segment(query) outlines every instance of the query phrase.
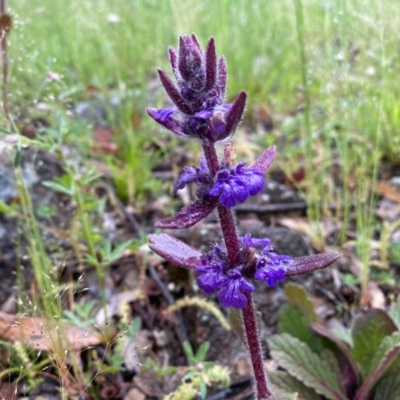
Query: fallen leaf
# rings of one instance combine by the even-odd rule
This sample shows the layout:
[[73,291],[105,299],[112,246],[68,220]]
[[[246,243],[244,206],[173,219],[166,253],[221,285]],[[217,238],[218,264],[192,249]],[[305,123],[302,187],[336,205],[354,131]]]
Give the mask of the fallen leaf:
[[101,336],[89,329],[83,329],[66,323],[62,321],[48,321],[42,318],[36,317],[24,317],[0,312],[0,338],[13,343],[18,341],[26,344],[38,350],[47,351],[54,351],[59,344],[60,340],[65,349],[74,350],[78,350],[97,345],[101,343]]
[[382,181],[377,181],[374,186],[374,192],[388,199],[396,202],[400,202],[400,190],[396,189],[396,186],[392,185],[390,182]]
[[96,126],[93,132],[93,136],[95,143],[91,150],[96,154],[98,153],[107,154],[115,154],[118,149],[117,145],[112,141],[113,137],[113,131],[110,127]]

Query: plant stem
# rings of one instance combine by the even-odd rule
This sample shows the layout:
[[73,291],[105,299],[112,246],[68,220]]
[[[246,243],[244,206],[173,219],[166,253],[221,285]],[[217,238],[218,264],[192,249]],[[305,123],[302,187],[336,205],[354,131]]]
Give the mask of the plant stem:
[[[9,113],[8,90],[8,67],[7,44],[7,31],[6,27],[2,27],[1,31],[0,44],[1,57],[2,67],[2,90],[3,110],[7,121],[9,121]],[[6,9],[6,4],[5,0],[0,0],[0,15],[5,17]]]
[[259,336],[257,328],[255,313],[252,296],[250,293],[246,293],[247,305],[242,309],[242,313],[251,360],[255,379],[257,394],[257,399],[269,400],[273,400],[273,397],[268,387],[267,379],[264,368]]
[[[247,306],[242,309],[242,313],[251,361],[255,380],[256,392],[256,400],[274,400],[268,386],[266,375],[264,369],[260,343],[251,294],[246,294],[247,300]],[[236,231],[236,227],[233,213],[231,209],[221,206],[217,207],[219,216],[220,223],[224,239],[228,254],[230,267],[234,268],[240,264],[240,252],[239,239]],[[209,170],[214,177],[220,168],[215,146],[203,144],[203,149]]]

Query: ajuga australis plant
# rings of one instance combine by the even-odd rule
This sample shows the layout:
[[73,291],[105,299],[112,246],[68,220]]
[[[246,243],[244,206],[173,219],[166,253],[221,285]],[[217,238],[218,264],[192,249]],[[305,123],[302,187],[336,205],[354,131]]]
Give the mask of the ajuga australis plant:
[[[216,293],[222,306],[240,310],[244,333],[242,339],[249,352],[254,374],[256,399],[274,399],[264,368],[258,330],[252,296],[255,287],[252,282],[256,280],[264,281],[268,286],[274,286],[285,277],[309,272],[326,267],[341,256],[337,253],[329,253],[297,258],[276,254],[268,238],[252,238],[249,234],[238,238],[232,207],[261,192],[265,184],[264,174],[274,160],[276,152],[275,146],[266,149],[252,165],[248,166],[243,162],[235,163],[233,147],[226,141],[233,135],[241,120],[245,109],[247,94],[241,91],[232,104],[224,104],[227,79],[227,65],[224,57],[217,58],[214,38],[210,39],[204,50],[199,43],[195,34],[180,37],[178,50],[169,47],[169,58],[175,82],[162,70],[157,70],[162,85],[173,103],[173,107],[157,109],[147,107],[146,112],[158,123],[182,138],[195,139],[201,144],[204,155],[199,162],[199,166],[185,167],[173,189],[175,193],[189,184],[197,184],[196,201],[173,216],[156,223],[157,228],[182,229],[192,226],[217,209],[223,237],[220,244],[214,244],[209,252],[204,254],[173,237],[166,234],[153,234],[148,236],[151,249],[170,262],[195,271],[198,285],[207,294]],[[217,154],[216,145],[225,141],[224,154],[220,159]]]

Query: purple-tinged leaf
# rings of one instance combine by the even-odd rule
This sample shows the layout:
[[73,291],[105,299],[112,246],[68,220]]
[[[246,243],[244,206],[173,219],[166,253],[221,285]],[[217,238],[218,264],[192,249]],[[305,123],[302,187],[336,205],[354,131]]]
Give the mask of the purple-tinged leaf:
[[312,351],[305,343],[290,335],[287,334],[273,335],[268,342],[272,358],[291,375],[302,382],[308,387],[312,388],[327,399],[334,400],[348,400],[347,396],[343,393],[343,389],[339,378],[329,362]]
[[165,73],[162,69],[157,69],[159,76],[161,82],[168,95],[179,110],[185,114],[190,114],[193,112],[189,106],[185,101],[169,77]]
[[228,137],[235,131],[241,120],[243,115],[246,103],[247,96],[246,92],[242,91],[235,100],[226,116],[226,131],[224,137],[219,138],[222,140],[227,137]]
[[269,169],[275,159],[276,155],[276,146],[271,146],[262,153],[258,158],[250,167],[259,171],[263,172],[263,173]]
[[312,323],[310,325],[314,332],[328,339],[333,342],[337,346],[344,356],[348,366],[347,370],[343,365],[341,369],[342,377],[342,382],[345,387],[356,387],[359,377],[359,370],[355,361],[352,355],[350,348],[332,332],[320,323]]
[[293,259],[293,263],[287,267],[285,272],[285,276],[290,276],[303,274],[311,272],[317,270],[322,269],[330,265],[340,258],[342,254],[335,252],[328,252],[330,253],[325,253],[295,258]]
[[218,74],[217,79],[218,85],[220,89],[221,95],[223,97],[225,93],[226,89],[227,81],[227,66],[225,58],[221,56],[218,62]]
[[181,36],[179,39],[179,54],[178,65],[179,71],[183,79],[190,81],[193,74],[196,74],[197,70],[201,67],[202,61],[202,54],[199,48],[198,43],[194,42],[192,38],[188,36]]
[[390,336],[386,336],[381,342],[377,351],[374,356],[370,367],[370,371],[368,376],[354,398],[354,400],[365,400],[370,398],[372,389],[377,382],[392,364],[398,357],[400,353],[400,332],[393,332]]
[[400,399],[400,374],[394,370],[388,375],[380,381],[375,390],[375,394],[372,400],[396,400]]
[[194,44],[197,46],[198,50],[202,53],[203,51],[199,42],[196,35],[193,33],[192,32],[191,38]]
[[397,327],[387,313],[380,309],[369,309],[356,317],[353,323],[352,328],[353,344],[354,342],[353,354],[354,358],[361,368],[363,373],[365,379],[370,372],[373,359],[383,340],[388,336],[397,331]]
[[206,83],[205,90],[207,91],[214,87],[216,83],[217,75],[217,58],[216,53],[215,42],[214,38],[211,38],[208,43],[206,51]]
[[152,234],[148,235],[149,247],[156,253],[168,261],[174,264],[191,269],[194,269],[201,264],[202,253],[189,246],[183,242],[169,235],[161,233],[163,234]]
[[169,47],[168,50],[169,57],[171,68],[175,77],[176,80],[178,81],[180,77],[178,69],[178,56],[174,48],[173,47]]
[[212,198],[206,200],[202,199],[197,201],[191,205],[183,209],[173,216],[157,222],[156,221],[155,226],[159,228],[170,229],[183,229],[188,228],[192,226],[211,213],[218,204],[218,198]]

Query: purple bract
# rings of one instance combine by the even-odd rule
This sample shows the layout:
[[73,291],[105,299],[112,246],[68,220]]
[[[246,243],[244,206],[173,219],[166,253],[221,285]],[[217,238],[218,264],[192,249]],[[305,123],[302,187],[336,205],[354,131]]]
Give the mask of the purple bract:
[[210,39],[205,51],[201,48],[195,35],[180,37],[178,52],[171,47],[169,53],[171,67],[175,80],[175,84],[163,70],[159,69],[158,73],[161,83],[176,108],[164,108],[160,109],[146,108],[147,113],[159,124],[181,137],[190,138],[198,138],[204,143],[213,143],[228,139],[235,131],[243,115],[247,97],[245,93],[241,92],[232,104],[224,104],[227,76],[227,69],[224,57],[217,59],[214,39]]

